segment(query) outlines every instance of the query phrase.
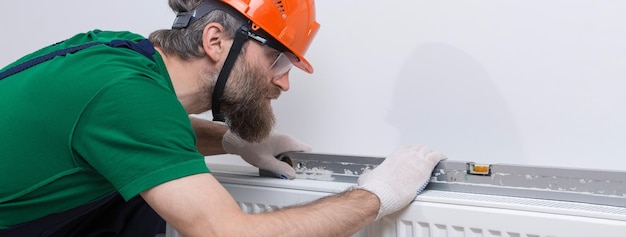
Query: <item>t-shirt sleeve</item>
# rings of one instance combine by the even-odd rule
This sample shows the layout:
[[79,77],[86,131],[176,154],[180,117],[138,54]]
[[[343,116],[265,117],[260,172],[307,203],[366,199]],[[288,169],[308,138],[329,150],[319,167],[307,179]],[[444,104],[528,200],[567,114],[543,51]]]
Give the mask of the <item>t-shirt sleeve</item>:
[[77,123],[72,141],[72,145],[77,162],[85,162],[95,171],[109,180],[122,196],[128,200],[141,192],[165,182],[190,175],[209,172],[204,161],[204,156],[197,151],[195,136],[187,114],[172,90],[153,81],[149,78],[135,77],[116,81],[108,85],[97,94],[86,107]]

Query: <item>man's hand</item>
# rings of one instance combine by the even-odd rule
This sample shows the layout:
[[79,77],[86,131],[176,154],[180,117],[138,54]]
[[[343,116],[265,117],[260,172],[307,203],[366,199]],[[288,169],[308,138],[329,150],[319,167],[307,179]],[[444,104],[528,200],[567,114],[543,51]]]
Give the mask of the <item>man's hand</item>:
[[222,146],[227,153],[239,155],[248,163],[261,169],[270,171],[275,173],[279,176],[286,179],[294,179],[296,176],[295,171],[291,166],[284,162],[277,160],[276,156],[283,153],[292,151],[307,152],[311,150],[309,146],[301,142],[286,134],[275,133],[271,133],[270,136],[261,142],[257,143],[251,143],[244,140],[229,130],[224,135],[222,141]]
[[376,219],[398,211],[410,203],[424,188],[430,179],[432,171],[439,161],[445,159],[444,155],[427,147],[419,145],[406,145],[399,148],[387,157],[379,166],[372,170],[363,174],[359,178],[357,187],[374,193],[380,199],[380,208]]

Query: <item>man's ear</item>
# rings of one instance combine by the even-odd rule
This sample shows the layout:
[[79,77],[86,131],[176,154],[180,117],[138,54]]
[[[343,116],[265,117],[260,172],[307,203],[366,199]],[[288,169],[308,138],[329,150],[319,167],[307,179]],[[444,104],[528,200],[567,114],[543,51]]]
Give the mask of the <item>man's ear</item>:
[[203,31],[202,42],[202,46],[205,53],[211,60],[216,62],[219,61],[222,57],[226,57],[232,43],[229,38],[227,33],[222,25],[218,23],[210,23],[205,26]]

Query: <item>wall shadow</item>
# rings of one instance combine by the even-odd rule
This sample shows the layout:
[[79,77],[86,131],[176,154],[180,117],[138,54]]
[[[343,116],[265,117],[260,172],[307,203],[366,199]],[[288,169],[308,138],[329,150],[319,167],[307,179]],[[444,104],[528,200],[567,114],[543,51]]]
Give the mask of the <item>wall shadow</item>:
[[425,144],[445,153],[450,160],[470,161],[494,163],[524,163],[522,146],[513,115],[504,98],[484,67],[474,58],[462,50],[450,45],[441,43],[419,45],[414,51],[399,72],[393,92],[393,100],[386,121],[398,130],[397,143],[402,144]]

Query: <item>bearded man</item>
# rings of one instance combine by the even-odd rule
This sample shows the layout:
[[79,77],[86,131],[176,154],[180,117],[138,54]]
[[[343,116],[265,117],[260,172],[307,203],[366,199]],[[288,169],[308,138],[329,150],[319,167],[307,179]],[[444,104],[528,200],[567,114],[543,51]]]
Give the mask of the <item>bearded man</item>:
[[[274,157],[286,151],[309,151],[309,147],[287,135],[273,133],[274,118],[270,102],[289,89],[289,72],[293,66],[310,73],[314,71],[304,55],[318,29],[313,0],[170,0],[169,4],[177,14],[172,29],[155,31],[147,39],[134,33],[95,30],[79,34],[25,56],[0,71],[0,163],[0,236],[154,236],[166,221],[186,236],[347,236],[373,221],[409,204],[430,176],[431,171],[444,155],[423,146],[404,146],[393,153],[377,168],[362,176],[355,188],[308,205],[260,214],[243,213],[229,194],[211,174],[204,161],[204,156],[227,153],[237,154],[249,163],[285,179],[295,179],[294,169]],[[208,110],[212,110],[214,122],[188,116]]]

